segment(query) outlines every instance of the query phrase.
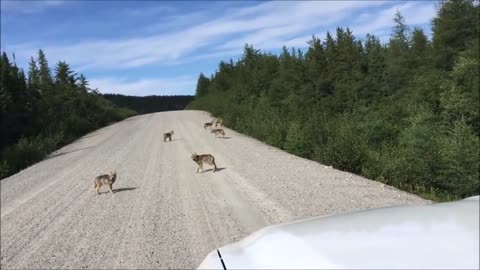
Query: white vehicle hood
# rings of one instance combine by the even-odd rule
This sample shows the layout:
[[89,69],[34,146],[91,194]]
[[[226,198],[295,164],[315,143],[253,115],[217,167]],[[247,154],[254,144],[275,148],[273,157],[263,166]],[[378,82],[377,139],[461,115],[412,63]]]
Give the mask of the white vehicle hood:
[[479,269],[479,196],[459,201],[420,206],[407,206],[380,208],[332,216],[307,219],[284,224],[270,226],[255,232],[239,242],[225,246],[211,252],[200,265],[198,269],[224,269],[219,254],[222,258],[226,269],[301,269],[422,269]]

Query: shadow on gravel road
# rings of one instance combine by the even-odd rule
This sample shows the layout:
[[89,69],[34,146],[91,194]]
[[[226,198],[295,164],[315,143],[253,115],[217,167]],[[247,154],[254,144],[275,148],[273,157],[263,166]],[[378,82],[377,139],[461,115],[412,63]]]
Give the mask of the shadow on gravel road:
[[[222,168],[217,168],[217,171],[221,171],[227,168],[224,167]],[[208,170],[204,170],[203,173],[211,171],[213,171],[213,169],[206,169]]]
[[139,187],[133,187],[129,188],[120,188],[112,190],[114,191],[114,193],[125,191],[131,191],[136,189]]
[[61,152],[53,154],[50,154],[52,155],[46,157],[44,160],[46,160],[61,156],[67,154],[79,151],[85,150],[90,148],[94,146],[89,146],[87,147],[81,148],[70,151],[65,152]]
[[[181,138],[177,138],[179,139],[172,139],[171,141],[184,140]],[[165,141],[168,142],[169,142],[169,141]]]

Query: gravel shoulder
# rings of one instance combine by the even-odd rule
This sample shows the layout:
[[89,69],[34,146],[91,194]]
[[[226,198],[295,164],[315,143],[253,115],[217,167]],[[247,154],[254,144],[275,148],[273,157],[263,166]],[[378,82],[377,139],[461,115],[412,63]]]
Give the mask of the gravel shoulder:
[[[241,239],[256,230],[268,225],[308,217],[341,213],[377,207],[412,204],[426,204],[431,203],[413,195],[365,178],[328,167],[321,164],[294,156],[229,129],[225,129],[227,139],[218,139],[202,126],[211,119],[205,111],[175,111],[136,116],[93,132],[52,154],[46,159],[0,182],[1,206],[1,254],[0,261],[2,269],[21,268],[37,269],[64,268],[115,269],[138,268],[194,268],[215,248]],[[118,178],[114,186],[115,194],[108,194],[106,188],[101,188],[102,194],[97,196],[93,190],[93,177],[116,169]],[[204,173],[195,174],[197,166],[190,158],[192,152],[213,154],[221,171],[213,173],[207,164]],[[163,133],[174,129],[173,142],[163,142]]]

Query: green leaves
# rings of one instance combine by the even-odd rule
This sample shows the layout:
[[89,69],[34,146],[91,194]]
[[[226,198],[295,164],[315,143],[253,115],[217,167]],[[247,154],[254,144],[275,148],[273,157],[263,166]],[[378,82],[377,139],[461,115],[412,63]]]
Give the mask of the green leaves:
[[469,41],[477,39],[480,33],[480,9],[479,4],[475,5],[473,0],[453,0],[449,1],[441,1],[437,17],[434,18],[432,30],[433,32],[433,46],[436,66],[441,69],[451,71],[455,62],[458,52],[465,50]]
[[298,156],[305,157],[306,151],[305,147],[307,142],[306,141],[306,137],[303,128],[303,126],[299,120],[292,120],[288,126],[288,129],[283,148],[290,153]]
[[440,148],[440,158],[441,166],[438,166],[438,183],[441,188],[463,197],[479,194],[480,190],[479,161],[479,146],[480,144],[478,135],[474,134],[470,126],[463,120],[461,120],[448,130],[448,136],[444,136],[439,140]]
[[191,104],[196,108],[209,111],[227,120],[230,127],[299,156],[309,158],[337,168],[361,174],[432,199],[452,199],[478,193],[478,179],[480,119],[479,115],[480,97],[478,20],[479,6],[468,0],[442,1],[433,24],[433,41],[429,40],[421,28],[409,29],[408,23],[399,12],[393,17],[395,24],[389,42],[383,45],[376,36],[368,34],[365,39],[358,38],[347,28],[337,28],[334,36],[328,33],[323,41],[313,35],[306,53],[284,47],[278,56],[265,53],[246,45],[244,55],[237,63],[220,63],[218,71],[209,80],[210,84],[196,85],[204,93]]
[[135,112],[123,109],[117,109],[99,95],[87,92],[88,81],[82,74],[78,79],[67,63],[63,62],[58,63],[55,70],[55,81],[53,81],[46,57],[43,51],[39,50],[37,60],[30,60],[27,80],[22,69],[11,63],[4,52],[0,59],[1,79],[0,98],[0,178],[8,176],[40,160],[59,146],[72,140],[85,133],[111,122],[121,120],[135,114]]
[[199,98],[208,94],[208,89],[210,82],[210,80],[203,75],[203,73],[202,72],[199,76],[197,83],[196,93],[196,97]]

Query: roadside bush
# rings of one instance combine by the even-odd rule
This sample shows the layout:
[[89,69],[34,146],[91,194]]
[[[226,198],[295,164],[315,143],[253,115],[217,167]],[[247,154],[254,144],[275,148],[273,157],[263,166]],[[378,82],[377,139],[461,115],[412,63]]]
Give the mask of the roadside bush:
[[298,156],[305,157],[306,153],[306,137],[300,121],[295,120],[290,122],[284,144],[284,149],[290,153]]
[[439,140],[440,150],[440,166],[438,166],[438,187],[444,190],[461,197],[471,196],[480,193],[479,163],[478,161],[480,144],[478,136],[474,134],[471,127],[465,123],[465,119],[456,123],[448,132],[448,136],[444,136]]
[[349,119],[347,115],[341,115],[327,122],[323,133],[324,139],[323,143],[315,148],[315,160],[319,161],[325,164],[332,165],[336,168],[349,171],[355,173],[361,172],[362,164],[366,157],[366,153],[367,149],[366,140],[362,135],[355,131],[355,122]]
[[1,156],[0,164],[3,176],[5,177],[42,159],[51,152],[54,151],[61,142],[63,138],[63,132],[58,133],[50,136],[40,136],[27,138],[23,137],[20,139],[18,143],[4,150]]

